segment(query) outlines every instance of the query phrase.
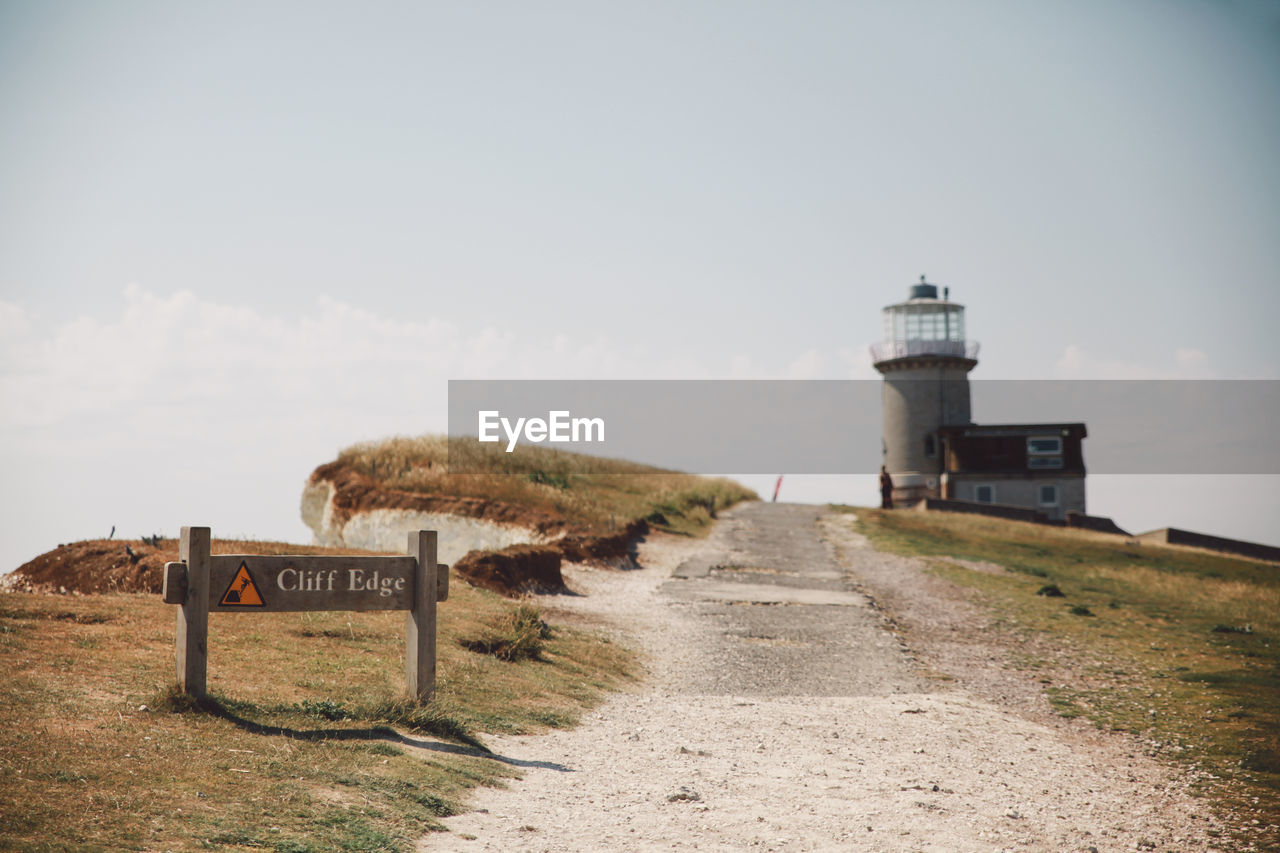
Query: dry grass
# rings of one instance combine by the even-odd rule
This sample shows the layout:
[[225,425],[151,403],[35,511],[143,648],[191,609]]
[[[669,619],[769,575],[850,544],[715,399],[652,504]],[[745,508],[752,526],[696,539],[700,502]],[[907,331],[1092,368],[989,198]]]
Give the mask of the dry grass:
[[[945,560],[934,561],[934,572],[979,592],[995,613],[997,627],[1018,634],[1051,635],[1062,650],[1063,660],[1018,659],[1021,666],[1045,675],[1047,696],[1061,714],[1087,717],[1103,727],[1138,733],[1164,756],[1210,771],[1219,779],[1210,788],[1215,797],[1262,828],[1236,840],[1280,851],[1280,569],[1268,564],[1201,551],[1128,541],[1121,537],[975,516],[858,510],[861,528],[877,546],[901,553],[989,561],[1010,570],[1005,574],[975,571]],[[1050,584],[1062,590],[1062,598],[1036,594]],[[1069,678],[1048,677],[1058,671]]]
[[398,613],[215,614],[210,618],[210,702],[199,709],[172,691],[175,610],[149,595],[54,596],[0,592],[0,668],[0,849],[63,850],[403,850],[458,808],[469,788],[517,774],[519,769],[474,747],[488,731],[517,732],[571,724],[582,709],[638,672],[627,650],[582,631],[554,625],[538,636],[538,655],[513,661],[467,649],[478,638],[500,640],[504,628],[525,628],[541,619],[535,608],[456,583],[450,600],[440,605],[438,696],[428,707],[402,700],[404,616]]
[[643,465],[520,444],[511,454],[494,445],[451,443],[443,436],[401,437],[356,445],[341,451],[338,459],[392,489],[437,495],[480,498],[516,504],[566,518],[599,532],[642,518],[667,531],[694,534],[705,531],[717,512],[741,501],[758,499],[755,493],[727,479],[702,477]]

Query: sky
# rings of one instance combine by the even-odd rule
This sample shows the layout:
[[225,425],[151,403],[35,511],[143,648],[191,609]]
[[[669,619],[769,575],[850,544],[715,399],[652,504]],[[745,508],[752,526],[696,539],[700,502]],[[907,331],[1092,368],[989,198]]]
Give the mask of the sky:
[[[449,378],[875,378],[866,347],[881,336],[880,312],[923,273],[968,307],[967,334],[983,346],[974,379],[1280,378],[1280,5],[1266,0],[906,0],[902,2],[178,3],[119,0],[65,4],[0,0],[0,471],[0,572],[65,541],[116,534],[133,537],[204,523],[220,534],[308,541],[297,503],[308,473],[356,441],[444,430]],[[1171,525],[1280,544],[1275,476],[1089,477],[1089,509],[1136,531]],[[784,480],[782,499],[873,503],[870,479],[809,476]],[[772,477],[748,482],[765,494]]]

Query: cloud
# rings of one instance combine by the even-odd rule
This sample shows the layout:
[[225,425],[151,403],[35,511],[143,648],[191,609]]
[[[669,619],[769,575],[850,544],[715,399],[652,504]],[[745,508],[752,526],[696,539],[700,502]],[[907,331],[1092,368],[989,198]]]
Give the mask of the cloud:
[[291,407],[300,424],[322,413],[389,410],[416,412],[425,422],[449,378],[537,375],[586,364],[593,372],[619,364],[621,357],[602,351],[601,344],[576,345],[562,339],[549,349],[483,325],[467,331],[442,318],[406,320],[373,313],[325,296],[295,317],[268,316],[249,308],[203,300],[184,290],[162,297],[131,284],[124,292],[124,309],[109,319],[78,317],[40,335],[20,308],[5,304],[0,310],[0,326],[7,342],[0,368],[0,396],[6,403],[0,426],[23,428],[50,427],[90,415],[171,414],[185,419],[221,420],[221,410],[281,412]]
[[865,347],[857,348],[841,348],[837,354],[838,360],[843,367],[843,378],[864,380],[881,378],[879,372],[875,370],[869,349]]
[[425,365],[449,371],[469,343],[451,327],[436,321],[408,323],[369,314],[324,298],[309,313],[297,318],[268,317],[245,307],[202,301],[186,290],[162,297],[132,285],[125,290],[123,311],[108,320],[80,316],[42,335],[29,328],[6,351],[0,394],[7,403],[0,425],[25,428],[52,427],[86,417],[113,414],[135,422],[142,416],[170,416],[187,420],[219,421],[225,408],[278,412],[286,403],[304,400],[323,409],[375,402],[398,370],[404,379],[418,375]]
[[806,380],[821,380],[844,379],[875,380],[881,377],[873,368],[869,352],[866,348],[841,348],[827,355],[815,348],[810,348],[789,360],[779,367],[771,367],[757,363],[749,356],[743,353],[736,354],[731,358],[728,374],[723,378],[771,380],[783,379]]
[[811,348],[791,361],[786,370],[786,379],[814,379],[821,378],[824,372],[825,361],[821,354],[815,349]]
[[8,341],[26,334],[30,328],[30,321],[24,309],[17,305],[0,301],[0,340]]
[[1177,367],[1178,378],[1193,378],[1197,379],[1214,378],[1211,370],[1209,369],[1207,356],[1202,350],[1187,348],[1179,348],[1175,355]]
[[1209,365],[1207,353],[1193,348],[1177,348],[1171,363],[1155,367],[1144,364],[1099,358],[1074,345],[1068,345],[1055,364],[1054,371],[1058,379],[1146,380],[1167,379],[1212,379],[1217,377]]
[[41,329],[20,306],[0,302],[0,401],[0,426],[11,438],[32,443],[72,440],[110,452],[112,441],[157,442],[176,437],[263,442],[264,433],[313,432],[346,436],[353,441],[394,432],[423,432],[444,429],[447,380],[470,378],[843,378],[849,374],[852,355],[842,352],[833,359],[813,348],[769,368],[737,355],[720,371],[680,353],[647,351],[644,342],[625,342],[604,335],[578,340],[562,334],[551,338],[441,317],[406,318],[379,314],[323,295],[294,315],[270,315],[250,307],[208,300],[186,290],[160,295],[133,283],[124,289],[121,309],[108,317],[78,317]]

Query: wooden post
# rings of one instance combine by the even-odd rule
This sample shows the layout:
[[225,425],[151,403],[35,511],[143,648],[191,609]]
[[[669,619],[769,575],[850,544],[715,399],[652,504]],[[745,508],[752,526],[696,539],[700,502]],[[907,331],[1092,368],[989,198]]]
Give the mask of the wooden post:
[[435,531],[415,531],[408,534],[408,553],[418,561],[415,572],[413,607],[406,615],[406,678],[409,695],[421,702],[427,702],[435,691],[436,649],[437,553],[437,535]]
[[438,602],[447,601],[449,593],[449,565],[437,563],[437,580],[436,589],[437,593],[436,598]]
[[179,558],[186,563],[186,596],[177,618],[176,664],[179,687],[194,698],[202,699],[206,696],[207,650],[211,541],[210,527],[185,527],[181,529]]

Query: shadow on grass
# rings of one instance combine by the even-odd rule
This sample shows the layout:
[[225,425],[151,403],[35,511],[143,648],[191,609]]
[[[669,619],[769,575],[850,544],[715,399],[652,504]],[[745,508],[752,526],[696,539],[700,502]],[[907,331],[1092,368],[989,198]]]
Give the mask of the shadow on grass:
[[[461,724],[434,708],[403,700],[380,703],[367,709],[347,712],[333,719],[367,720],[386,724],[355,728],[337,727],[311,729],[261,722],[248,715],[290,714],[299,713],[295,707],[264,708],[251,703],[213,696],[197,699],[172,686],[155,698],[154,707],[158,710],[182,714],[205,714],[222,719],[252,734],[315,742],[328,741],[384,741],[430,752],[493,760],[512,767],[554,770],[558,772],[574,772],[572,768],[553,762],[523,760],[496,754]],[[395,730],[391,725],[400,725],[419,733],[447,739],[455,743],[416,739]]]
[[[462,724],[432,705],[423,705],[407,700],[387,701],[353,709],[329,701],[289,706],[264,707],[253,703],[211,695],[198,699],[171,685],[156,696],[153,705],[158,710],[174,713],[203,713],[223,719],[254,734],[280,736],[312,741],[337,740],[384,739],[398,736],[391,725],[400,725],[419,733],[432,735],[461,743],[487,754],[488,748]],[[346,728],[304,729],[276,723],[260,722],[255,716],[319,716],[330,721],[345,720],[375,723],[370,728]]]
[[490,759],[514,767],[552,770],[564,773],[576,772],[573,768],[553,762],[516,759],[470,746],[415,739],[392,731],[389,738],[394,742],[408,747],[455,755]]

